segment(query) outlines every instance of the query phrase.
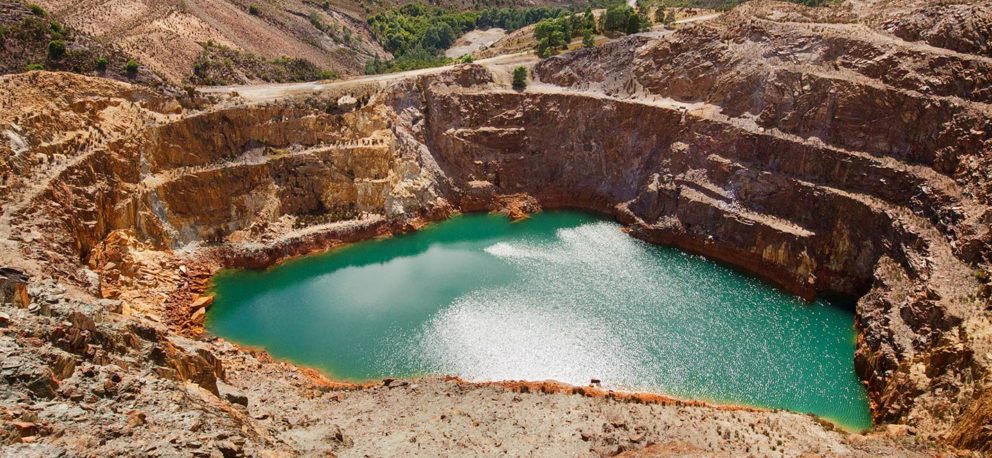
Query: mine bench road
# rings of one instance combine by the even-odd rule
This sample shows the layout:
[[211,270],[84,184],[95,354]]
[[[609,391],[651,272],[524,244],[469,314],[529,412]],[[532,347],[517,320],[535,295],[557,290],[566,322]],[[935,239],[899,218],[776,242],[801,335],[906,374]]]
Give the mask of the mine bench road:
[[[448,65],[400,72],[366,76],[334,81],[318,81],[294,83],[276,83],[220,86],[203,86],[196,88],[200,93],[220,95],[235,93],[245,101],[251,103],[262,103],[295,96],[310,94],[331,89],[359,88],[370,83],[387,83],[424,75],[441,73],[458,64]],[[477,60],[473,62],[489,67],[505,67],[517,65],[532,65],[540,60],[533,52],[527,51]],[[678,20],[674,24],[687,24],[707,21],[720,17],[723,13],[715,13]],[[655,31],[647,33],[659,33]]]

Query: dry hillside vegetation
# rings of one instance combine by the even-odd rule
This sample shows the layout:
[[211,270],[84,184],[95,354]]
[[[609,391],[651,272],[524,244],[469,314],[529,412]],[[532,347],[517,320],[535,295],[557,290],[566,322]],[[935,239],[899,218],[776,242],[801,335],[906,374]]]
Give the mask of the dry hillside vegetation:
[[[233,49],[271,61],[285,57],[307,60],[317,67],[343,75],[359,73],[368,57],[387,55],[369,36],[362,19],[324,5],[296,0],[257,2],[258,15],[251,14],[248,9],[253,3],[247,0],[85,0],[81,1],[51,0],[38,2],[68,24],[102,42],[114,43],[129,55],[175,84],[186,82],[204,51],[204,44],[211,43]],[[253,70],[244,70],[245,82],[252,81]]]

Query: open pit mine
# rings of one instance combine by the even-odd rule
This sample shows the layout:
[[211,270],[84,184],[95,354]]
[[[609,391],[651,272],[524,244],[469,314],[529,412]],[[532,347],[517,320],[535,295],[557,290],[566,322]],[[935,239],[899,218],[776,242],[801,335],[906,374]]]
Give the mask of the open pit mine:
[[[641,32],[541,59],[527,53],[513,53],[438,68],[314,83],[247,85],[174,91],[86,75],[38,70],[0,76],[0,456],[980,456],[992,452],[992,7],[987,1],[857,0],[815,8],[784,2],[752,1],[672,30]],[[829,368],[803,380],[782,384],[806,393],[845,379],[848,400],[833,402],[825,391],[820,412],[763,395],[735,397],[732,387],[765,388],[760,371],[730,371],[762,355],[735,356],[734,349],[782,341],[784,355],[834,331],[833,366],[816,358],[782,362]],[[382,324],[368,347],[344,348],[365,324],[302,327],[312,320],[339,323],[354,307],[379,307],[376,320],[403,311],[386,305],[426,292],[437,282],[486,271],[486,289],[451,293],[411,327],[409,336]],[[712,302],[695,292],[724,291],[719,316],[741,314],[740,328],[769,331],[664,365],[665,339],[718,338],[706,332],[735,330],[737,317],[717,326],[708,315],[679,313]],[[394,368],[372,348],[423,345],[476,359],[404,366],[408,361],[438,361],[435,352],[400,360]],[[302,279],[337,288],[286,294],[270,283]],[[710,275],[738,285],[684,287],[679,296],[664,281],[704,281]],[[644,323],[666,330],[641,342],[618,337]],[[731,372],[701,386],[691,371],[695,365]],[[296,307],[319,291],[319,300],[352,300],[334,308]],[[403,272],[429,276],[402,279],[387,275],[396,262],[418,262]],[[859,412],[848,423],[828,410],[850,401]],[[527,68],[523,89],[511,84],[513,69]],[[487,331],[480,342],[449,330]],[[453,252],[473,249],[466,268]],[[248,302],[276,297],[264,311]],[[658,366],[641,366],[640,349]]]

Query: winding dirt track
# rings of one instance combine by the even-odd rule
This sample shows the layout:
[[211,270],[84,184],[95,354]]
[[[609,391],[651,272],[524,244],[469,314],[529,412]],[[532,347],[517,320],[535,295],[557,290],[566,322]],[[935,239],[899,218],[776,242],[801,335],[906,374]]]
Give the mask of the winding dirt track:
[[[253,85],[214,86],[197,88],[201,93],[212,94],[228,94],[235,93],[248,103],[258,103],[267,102],[283,98],[315,93],[330,89],[338,90],[352,88],[356,88],[373,83],[388,83],[418,76],[441,73],[457,64],[445,66],[362,77],[337,81],[322,81],[295,83],[277,83]],[[509,54],[491,58],[478,60],[476,63],[491,67],[502,67],[512,65],[528,65],[536,63],[538,59],[532,52]]]

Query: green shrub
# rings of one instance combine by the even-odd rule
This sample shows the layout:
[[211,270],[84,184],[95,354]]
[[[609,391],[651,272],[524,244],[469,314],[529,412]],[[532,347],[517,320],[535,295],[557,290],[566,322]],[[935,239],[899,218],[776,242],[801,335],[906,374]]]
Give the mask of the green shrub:
[[650,22],[645,16],[639,13],[625,4],[621,4],[610,8],[601,16],[601,29],[605,32],[615,32],[631,34],[646,30],[650,27]]
[[105,57],[101,57],[96,60],[96,67],[98,71],[102,72],[106,71],[109,62],[108,61]]
[[137,73],[140,66],[138,62],[130,58],[125,65],[125,69],[126,73],[130,76],[135,76]]
[[377,57],[370,61],[366,62],[366,66],[365,70],[366,74],[376,74],[398,72],[447,65],[453,60],[419,47],[418,48],[398,56],[392,60],[388,61],[382,61]]
[[26,71],[44,70],[46,68],[41,64],[28,64],[26,67]]
[[513,71],[512,76],[512,85],[514,89],[521,90],[525,88],[527,83],[526,81],[527,75],[527,71],[525,67],[521,66],[517,66]]
[[583,47],[587,48],[591,48],[595,46],[594,38],[591,30],[587,28],[583,32]]
[[260,16],[261,12],[259,7],[255,4],[250,4],[248,8],[249,15],[250,14],[254,16]]
[[581,34],[582,30],[583,19],[580,16],[574,15],[551,19],[546,19],[539,22],[534,29],[534,37],[537,41],[537,54],[543,58],[556,54],[560,50],[567,49],[568,44],[572,38]]
[[40,17],[45,17],[47,16],[47,12],[40,6],[36,4],[29,4],[28,6],[31,11],[33,15]]
[[321,70],[318,74],[318,79],[325,80],[330,80],[339,78],[338,74],[336,72],[329,70]]
[[61,40],[51,40],[48,45],[48,55],[49,59],[55,60],[59,60],[64,56],[66,51],[66,47],[65,43]]
[[465,54],[458,58],[458,62],[461,63],[473,63],[474,59],[471,54]]

